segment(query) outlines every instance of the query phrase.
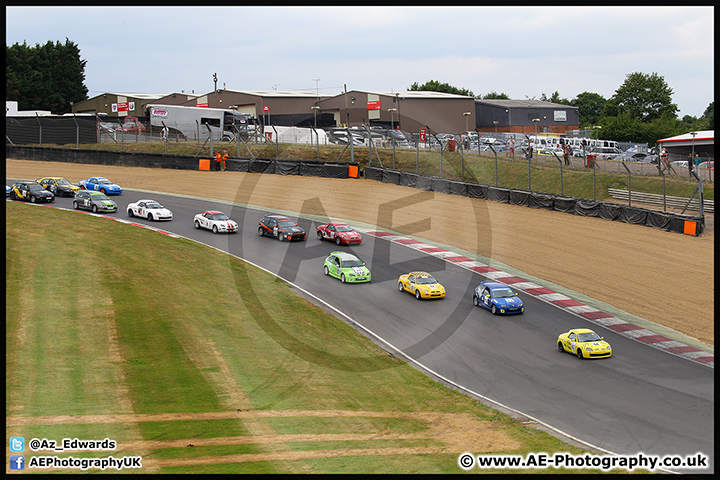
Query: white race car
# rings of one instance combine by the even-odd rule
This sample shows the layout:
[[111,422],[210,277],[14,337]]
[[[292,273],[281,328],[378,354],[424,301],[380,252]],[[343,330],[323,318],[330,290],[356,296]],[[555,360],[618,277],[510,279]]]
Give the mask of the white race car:
[[128,216],[133,217],[135,216],[147,218],[149,220],[173,220],[173,213],[156,201],[152,200],[140,200],[136,202],[128,204],[127,209]]
[[218,211],[207,211],[201,214],[196,214],[194,218],[194,225],[196,229],[203,228],[211,230],[214,233],[233,233],[238,231],[238,224],[222,212]]

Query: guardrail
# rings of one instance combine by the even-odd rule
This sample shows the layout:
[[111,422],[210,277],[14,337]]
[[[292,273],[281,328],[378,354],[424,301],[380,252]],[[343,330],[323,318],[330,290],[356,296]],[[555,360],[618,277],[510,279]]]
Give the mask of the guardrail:
[[[699,199],[695,198],[690,199],[685,197],[665,196],[659,194],[655,194],[632,191],[630,196],[627,190],[608,188],[608,194],[615,199],[628,201],[630,199],[639,203],[654,205],[665,205],[669,207],[682,209],[687,208],[698,211],[700,206]],[[714,200],[704,200],[703,205],[704,211],[709,212],[714,212]]]

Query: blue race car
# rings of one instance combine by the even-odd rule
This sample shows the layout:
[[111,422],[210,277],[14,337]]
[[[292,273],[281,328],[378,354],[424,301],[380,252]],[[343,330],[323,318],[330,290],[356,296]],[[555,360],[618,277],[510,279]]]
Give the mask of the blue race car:
[[473,302],[475,306],[481,306],[491,311],[494,315],[501,314],[520,314],[524,312],[524,305],[521,299],[507,286],[498,282],[492,281],[484,281],[474,289],[473,298]]
[[82,180],[78,182],[78,185],[81,190],[85,190],[98,191],[107,195],[118,194],[122,194],[122,188],[118,185],[114,184],[104,177],[91,177],[87,180]]

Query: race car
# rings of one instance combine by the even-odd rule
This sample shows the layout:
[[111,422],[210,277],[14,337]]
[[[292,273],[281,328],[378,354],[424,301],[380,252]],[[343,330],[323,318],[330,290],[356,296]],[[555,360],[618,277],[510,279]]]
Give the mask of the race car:
[[11,190],[12,190],[11,186],[6,184],[6,197],[10,197]]
[[207,211],[205,213],[194,215],[194,227],[197,229],[203,228],[211,230],[214,233],[234,233],[238,231],[238,224],[221,211]]
[[104,194],[100,192],[81,190],[75,196],[73,200],[73,209],[83,209],[92,211],[94,213],[100,212],[113,213],[117,211],[117,204],[111,200]]
[[127,212],[129,217],[137,216],[146,218],[149,220],[173,220],[173,213],[156,201],[152,200],[140,200],[133,203],[129,203],[127,207]]
[[349,253],[338,251],[329,253],[331,254],[324,260],[324,274],[339,278],[342,283],[359,283],[371,281],[371,275],[370,271],[366,266],[364,262],[354,255]]
[[304,229],[284,215],[272,214],[267,214],[260,220],[258,228],[258,235],[262,237],[266,235],[276,237],[279,241],[290,240],[296,240],[300,241],[305,240],[306,236]]
[[107,195],[114,194],[122,194],[122,188],[118,185],[114,184],[104,177],[91,177],[87,180],[83,180],[79,181],[78,185],[81,190],[89,190],[102,192]]
[[474,289],[473,298],[473,304],[476,306],[481,306],[491,311],[494,315],[499,314],[520,314],[524,312],[524,305],[521,299],[507,286],[498,282],[492,281],[483,281]]
[[446,293],[444,288],[430,273],[419,271],[417,272],[411,272],[400,276],[398,280],[398,288],[400,292],[406,291],[414,295],[418,299],[444,298]]
[[44,203],[54,202],[56,196],[51,192],[42,187],[39,183],[32,181],[17,181],[11,186],[10,195],[9,195],[12,200],[22,200],[29,201],[33,203],[46,202]]
[[585,328],[576,328],[560,335],[557,340],[557,347],[559,352],[568,352],[574,354],[580,359],[591,358],[606,358],[612,356],[612,349],[609,343],[592,330]]
[[79,191],[79,187],[70,183],[67,179],[60,177],[44,177],[40,178],[36,178],[35,181],[41,184],[45,188],[57,196],[63,197],[67,196],[72,197]]
[[358,245],[362,243],[362,235],[344,223],[336,222],[331,222],[317,227],[316,233],[319,240],[327,239],[333,241],[338,245]]

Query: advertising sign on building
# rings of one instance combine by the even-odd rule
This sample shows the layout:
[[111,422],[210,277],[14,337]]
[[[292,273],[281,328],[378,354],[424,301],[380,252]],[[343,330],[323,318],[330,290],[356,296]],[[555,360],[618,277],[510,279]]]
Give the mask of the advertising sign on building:
[[559,121],[563,121],[561,122],[567,121],[566,113],[568,112],[564,111],[554,111],[554,121],[558,122]]
[[377,110],[381,110],[381,101],[377,100],[379,101],[368,101],[367,104],[367,109],[368,111]]
[[134,102],[117,102],[119,103],[114,103],[111,105],[111,109],[113,113],[132,111],[136,110],[135,109],[135,105]]
[[209,103],[198,103],[194,106],[201,108],[209,108]]
[[422,128],[419,131],[419,136],[420,142],[425,142],[426,140],[426,129]]

